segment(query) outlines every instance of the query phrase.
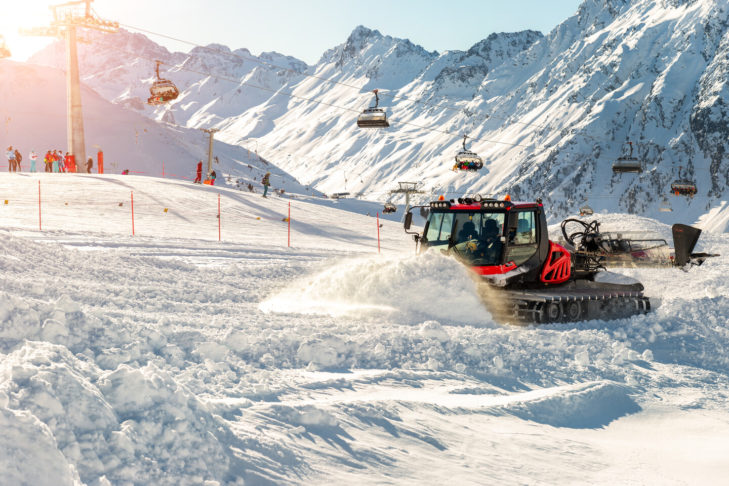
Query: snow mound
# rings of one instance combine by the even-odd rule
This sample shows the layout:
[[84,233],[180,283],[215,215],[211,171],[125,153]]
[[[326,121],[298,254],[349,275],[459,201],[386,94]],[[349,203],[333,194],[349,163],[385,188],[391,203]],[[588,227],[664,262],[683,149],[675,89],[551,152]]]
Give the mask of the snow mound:
[[25,411],[16,411],[5,408],[0,408],[0,451],[0,468],[3,484],[43,486],[78,486],[82,484],[74,467],[68,463],[59,449],[49,428],[30,413]]
[[360,258],[336,264],[316,274],[295,282],[290,286],[260,304],[260,309],[266,312],[341,316],[389,314],[400,322],[419,323],[429,319],[451,324],[467,324],[481,327],[493,324],[493,320],[480,301],[475,284],[465,268],[450,258],[434,253],[429,253],[422,256],[384,258],[380,257]]
[[534,400],[519,402],[504,407],[505,412],[523,419],[558,427],[581,428],[599,428],[607,425],[614,420],[626,415],[638,412],[642,409],[631,397],[629,388],[612,382],[603,381],[575,385],[560,389],[554,393]]
[[[6,441],[13,441],[17,458],[34,454],[29,466],[17,471],[23,478],[35,477],[35,464],[45,464],[47,477],[57,479],[53,484],[80,484],[78,478],[87,483],[103,477],[115,484],[130,482],[143,477],[155,484],[179,484],[179,478],[196,478],[185,484],[201,484],[203,480],[223,478],[230,466],[231,460],[222,439],[227,439],[226,429],[193,394],[177,384],[172,376],[151,364],[136,370],[123,364],[114,371],[105,373],[93,364],[81,361],[62,346],[38,342],[26,342],[23,346],[5,357],[0,368],[0,396],[6,397],[6,408],[0,408],[0,424],[4,432],[0,443],[7,452]],[[22,430],[26,440],[13,440],[15,429]],[[70,464],[78,466],[78,476]],[[31,481],[26,484],[45,484]],[[10,459],[14,455],[2,454]],[[2,467],[4,471],[15,469]]]

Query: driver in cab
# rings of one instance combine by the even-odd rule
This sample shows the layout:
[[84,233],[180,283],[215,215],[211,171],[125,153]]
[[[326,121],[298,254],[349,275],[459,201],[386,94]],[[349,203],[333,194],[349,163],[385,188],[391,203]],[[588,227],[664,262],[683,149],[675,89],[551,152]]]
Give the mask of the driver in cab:
[[469,249],[477,254],[481,257],[491,261],[496,261],[500,254],[502,247],[502,243],[500,237],[499,224],[493,219],[489,219],[485,221],[481,238],[476,245],[475,241],[469,244]]

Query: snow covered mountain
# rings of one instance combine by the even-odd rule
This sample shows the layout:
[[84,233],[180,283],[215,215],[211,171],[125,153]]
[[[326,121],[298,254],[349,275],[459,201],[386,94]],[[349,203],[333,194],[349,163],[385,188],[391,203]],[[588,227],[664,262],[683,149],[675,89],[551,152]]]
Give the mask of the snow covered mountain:
[[[723,101],[729,89],[729,6],[722,0],[585,0],[576,13],[545,36],[535,31],[492,34],[466,51],[430,52],[407,41],[358,26],[344,43],[327,51],[314,67],[280,54],[251,55],[247,50],[214,45],[174,55],[138,34],[123,33],[82,49],[82,68],[88,84],[108,98],[140,109],[153,117],[191,127],[214,126],[221,129],[220,138],[228,143],[254,147],[299,179],[326,192],[350,191],[385,200],[397,181],[420,181],[426,193],[455,195],[466,191],[545,199],[555,218],[571,212],[586,201],[596,210],[619,210],[650,215],[665,221],[693,221],[722,205],[729,192],[729,163],[726,159],[729,114]],[[142,105],[157,57],[175,67],[164,73],[184,90],[179,99],[168,107],[152,110]],[[381,102],[392,116],[390,130],[357,130],[355,115],[374,100],[370,90],[380,88]],[[461,174],[450,170],[464,133],[474,138],[468,146],[486,158],[485,168],[478,174]],[[610,166],[626,149],[628,140],[634,142],[637,156],[645,162],[641,175],[614,175]],[[691,200],[669,194],[670,183],[682,174],[696,181],[699,194]],[[58,45],[34,57],[33,62],[61,65]],[[674,213],[657,212],[669,199]]]
[[[158,123],[140,114],[109,102],[86,85],[82,93],[87,154],[94,159],[94,173],[97,165],[96,154],[99,149],[104,151],[105,173],[118,174],[125,169],[137,174],[193,179],[197,162],[202,159],[206,170],[208,151],[208,136],[198,130],[162,122]],[[0,62],[0,116],[4,123],[0,135],[0,144],[4,148],[11,145],[20,150],[24,157],[23,170],[29,170],[29,151],[36,151],[41,161],[47,149],[66,150],[66,108],[65,75],[60,70],[4,60]],[[261,177],[267,171],[272,172],[271,181],[274,189],[316,194],[301,185],[289,174],[244,148],[216,141],[214,145],[214,153],[218,161],[213,167],[218,173],[227,176],[218,179],[217,184],[227,184],[248,190],[248,185],[259,191]],[[3,159],[3,166],[7,168],[7,162]]]

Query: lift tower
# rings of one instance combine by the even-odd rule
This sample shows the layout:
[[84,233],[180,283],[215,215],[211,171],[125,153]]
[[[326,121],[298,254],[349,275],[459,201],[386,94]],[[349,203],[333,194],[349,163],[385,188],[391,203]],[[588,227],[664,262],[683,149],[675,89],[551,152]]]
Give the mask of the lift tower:
[[21,29],[21,34],[62,38],[65,40],[67,69],[66,71],[67,111],[67,144],[69,153],[73,155],[76,162],[76,166],[86,170],[86,160],[83,119],[77,50],[77,28],[91,29],[107,33],[115,33],[119,31],[119,26],[117,22],[104,21],[92,14],[90,5],[93,0],[77,0],[58,5],[49,6],[53,13],[53,20],[49,27],[39,27],[28,29]]
[[406,200],[406,208],[403,214],[408,214],[410,207],[410,194],[423,194],[423,191],[417,190],[418,182],[398,182],[399,188],[394,190],[390,190],[390,194],[394,195],[401,194],[405,194]]
[[213,151],[213,146],[214,134],[220,130],[217,129],[199,129],[209,135],[208,155],[207,172],[207,177],[209,178],[212,171]]

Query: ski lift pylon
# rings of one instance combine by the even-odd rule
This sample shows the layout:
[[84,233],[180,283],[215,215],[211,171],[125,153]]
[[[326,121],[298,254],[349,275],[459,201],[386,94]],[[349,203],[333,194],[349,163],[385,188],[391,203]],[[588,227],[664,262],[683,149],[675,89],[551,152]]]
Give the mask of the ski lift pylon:
[[613,164],[612,169],[614,173],[643,173],[643,167],[641,161],[637,158],[633,156],[633,145],[631,141],[627,141],[629,148],[629,154],[626,156],[624,155],[618,158],[616,162]]
[[378,107],[379,103],[378,88],[372,91],[375,95],[375,106],[367,108],[358,116],[357,123],[358,127],[363,128],[386,128],[390,126],[384,109]]
[[160,105],[175,99],[179,96],[179,90],[171,80],[160,78],[159,67],[162,62],[157,59],[155,70],[156,76],[155,80],[150,88],[150,98],[148,98],[147,103],[151,105]]
[[455,170],[464,170],[475,171],[480,170],[483,166],[483,161],[481,157],[474,152],[467,150],[466,143],[467,135],[463,134],[463,149],[456,154],[455,159],[455,164],[453,168]]

